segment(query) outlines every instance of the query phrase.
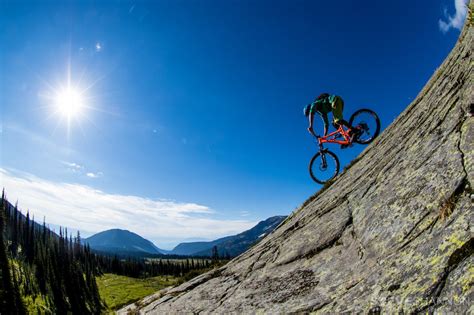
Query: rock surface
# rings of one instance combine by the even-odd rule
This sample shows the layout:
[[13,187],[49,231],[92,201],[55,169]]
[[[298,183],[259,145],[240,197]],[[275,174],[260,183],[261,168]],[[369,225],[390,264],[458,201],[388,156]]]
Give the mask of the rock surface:
[[219,269],[200,276],[178,287],[158,293],[139,304],[140,313],[278,313],[301,312],[331,313],[350,312],[435,312],[474,313],[474,242],[473,233],[474,119],[472,115],[474,101],[473,78],[473,28],[466,25],[456,46],[414,101],[357,159],[333,184],[311,198],[288,218],[272,233],[246,252]]

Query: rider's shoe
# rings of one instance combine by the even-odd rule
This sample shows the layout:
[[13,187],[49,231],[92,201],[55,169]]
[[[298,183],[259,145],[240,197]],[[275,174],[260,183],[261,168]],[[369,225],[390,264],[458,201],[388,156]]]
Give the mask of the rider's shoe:
[[362,131],[360,128],[356,127],[352,128],[354,129],[349,130],[350,142],[352,143],[357,137],[361,135]]
[[349,142],[351,143],[347,144],[343,144],[341,145],[341,149],[345,149],[352,146],[352,144],[355,138],[359,136],[361,134],[361,130],[358,128],[357,127],[350,129],[348,132],[349,138],[350,136]]

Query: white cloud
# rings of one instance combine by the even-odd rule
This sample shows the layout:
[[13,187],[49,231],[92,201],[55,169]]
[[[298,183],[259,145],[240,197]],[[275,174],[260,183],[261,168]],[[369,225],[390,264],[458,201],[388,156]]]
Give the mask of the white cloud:
[[467,4],[468,0],[454,0],[455,9],[456,13],[452,16],[448,14],[446,10],[445,10],[444,14],[447,21],[440,19],[439,22],[439,27],[442,32],[445,33],[451,29],[451,28],[455,28],[459,30],[463,27],[463,24],[466,17],[467,11]]
[[186,203],[169,200],[155,200],[138,196],[110,194],[85,185],[54,182],[42,179],[30,174],[0,168],[0,185],[5,188],[8,199],[14,202],[18,200],[20,209],[29,209],[30,213],[41,220],[46,216],[46,222],[51,224],[65,226],[84,231],[97,232],[113,228],[128,229],[152,241],[159,247],[170,248],[185,239],[192,238],[212,239],[241,232],[254,226],[257,222],[242,220],[219,219],[215,218],[217,214],[208,207],[194,203]]
[[104,173],[100,172],[95,173],[90,172],[86,173],[86,176],[90,178],[98,178],[103,176],[103,174]]
[[96,51],[99,52],[102,50],[102,44],[99,42],[97,42],[95,46]]
[[86,171],[84,166],[77,163],[73,162],[62,161],[61,163],[66,166],[66,167],[70,172],[75,173],[80,175],[84,175],[89,178],[95,179],[103,176],[103,172],[95,172]]
[[63,161],[62,164],[64,164],[68,169],[69,170],[75,173],[78,172],[82,171],[84,168],[83,166],[73,162],[69,162]]

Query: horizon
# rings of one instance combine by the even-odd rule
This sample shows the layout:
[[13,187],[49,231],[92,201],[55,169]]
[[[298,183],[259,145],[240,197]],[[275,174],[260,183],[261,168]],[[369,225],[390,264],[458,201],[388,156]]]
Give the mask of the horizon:
[[[98,234],[110,231],[116,230],[128,232],[136,235],[150,242],[154,245],[161,250],[171,251],[179,245],[182,244],[197,242],[207,242],[214,241],[217,239],[193,238],[184,239],[179,243],[171,247],[167,248],[159,246],[159,245],[143,236],[131,230],[118,228],[113,228],[92,233],[83,233],[79,230],[65,227],[53,224],[49,224],[46,220],[45,225],[49,230],[58,235],[60,230],[67,235],[76,238],[79,232],[81,240],[87,239]],[[260,223],[268,219],[276,217],[288,217],[285,215],[275,215],[264,220],[257,222],[255,226],[251,226],[250,230]],[[37,220],[35,220],[34,216],[29,219],[37,224],[41,225],[44,223]],[[18,211],[20,211],[25,217],[29,211],[25,212],[18,206]],[[248,231],[249,230],[245,230],[237,233],[235,235]],[[235,236],[233,235],[224,235],[227,236]],[[11,203],[7,198],[6,200]]]
[[[0,53],[2,69],[0,73],[1,135],[0,179],[9,201],[18,201],[20,209],[46,221],[50,226],[62,227],[88,235],[115,228],[131,231],[149,240],[159,248],[167,249],[187,240],[211,240],[241,232],[272,216],[289,214],[320,188],[310,180],[306,167],[316,148],[306,130],[307,122],[301,110],[319,94],[326,91],[341,95],[345,102],[344,117],[367,105],[380,115],[383,130],[410,104],[455,44],[466,12],[461,1],[425,0],[416,2],[381,3],[377,0],[355,5],[349,1],[326,4],[258,1],[186,3],[182,2],[32,3],[28,6],[13,2],[6,3],[0,15],[5,30],[0,37],[7,45]],[[363,150],[361,145],[345,150],[335,149],[344,167]],[[337,12],[338,18],[319,12]]]

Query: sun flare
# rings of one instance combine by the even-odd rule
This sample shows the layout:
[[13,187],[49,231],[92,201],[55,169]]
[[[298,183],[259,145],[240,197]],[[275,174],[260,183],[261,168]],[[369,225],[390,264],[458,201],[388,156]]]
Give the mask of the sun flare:
[[68,87],[58,92],[56,96],[55,101],[58,112],[65,116],[69,118],[79,115],[81,110],[84,106],[83,99],[81,93],[74,88]]
[[94,97],[93,88],[103,77],[96,78],[92,83],[88,80],[85,69],[80,76],[73,76],[70,63],[68,63],[67,70],[67,76],[61,80],[59,78],[53,82],[41,78],[47,88],[38,94],[40,98],[42,107],[46,109],[48,114],[45,120],[56,118],[56,124],[51,126],[53,135],[60,126],[66,126],[68,139],[77,126],[84,135],[83,123],[93,123],[91,117],[92,111],[100,111],[97,107],[97,96]]

